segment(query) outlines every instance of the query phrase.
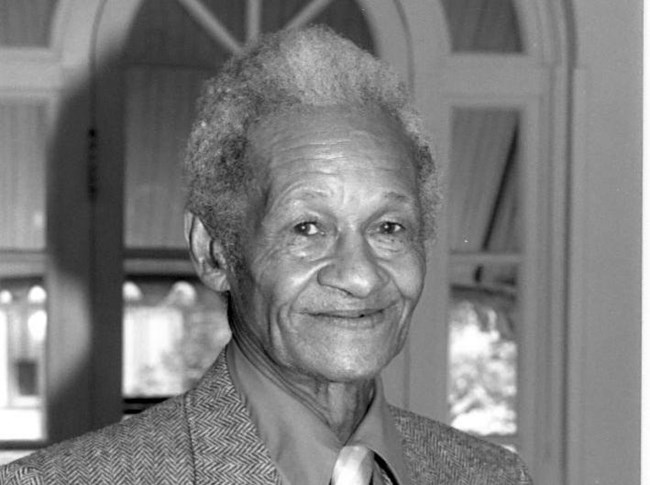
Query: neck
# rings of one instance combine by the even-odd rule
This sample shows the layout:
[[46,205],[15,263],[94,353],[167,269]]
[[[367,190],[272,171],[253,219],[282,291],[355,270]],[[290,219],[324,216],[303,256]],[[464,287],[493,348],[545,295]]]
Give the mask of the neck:
[[346,443],[363,419],[374,396],[375,383],[373,379],[369,380],[350,382],[331,382],[280,368],[271,361],[268,355],[261,350],[260,346],[255,344],[246,332],[242,332],[234,326],[233,337],[243,354],[256,368],[277,385],[292,395],[306,406],[332,430],[342,443]]

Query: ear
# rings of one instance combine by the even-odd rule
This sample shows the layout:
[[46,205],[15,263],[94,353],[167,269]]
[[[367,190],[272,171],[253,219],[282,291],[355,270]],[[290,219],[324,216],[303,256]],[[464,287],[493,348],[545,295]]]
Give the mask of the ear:
[[189,211],[186,211],[184,217],[185,237],[194,267],[199,277],[205,285],[219,293],[225,292],[230,290],[230,285],[227,278],[228,274],[224,251],[222,245],[211,237],[200,218]]

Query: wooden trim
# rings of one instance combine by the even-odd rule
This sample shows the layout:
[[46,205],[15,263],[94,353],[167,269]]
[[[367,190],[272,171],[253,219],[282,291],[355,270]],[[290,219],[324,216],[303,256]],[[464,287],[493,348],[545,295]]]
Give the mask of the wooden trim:
[[43,276],[45,272],[45,255],[44,251],[29,251],[7,250],[0,250],[0,278],[9,277],[18,277]]
[[129,275],[145,274],[154,275],[172,275],[197,276],[190,259],[188,251],[184,249],[158,248],[144,249],[130,249],[128,248],[124,250],[124,268],[125,278]]
[[3,97],[9,96],[15,93],[18,95],[24,95],[35,92],[52,93],[61,88],[64,82],[64,77],[60,66],[53,60],[48,58],[38,59],[27,59],[23,57],[8,58],[4,55],[0,57],[0,65],[2,65],[2,69],[0,69],[0,89]]
[[[544,236],[540,231],[542,227],[546,228],[546,219],[540,211],[540,193],[547,192],[547,184],[541,178],[539,169],[543,161],[539,135],[541,126],[539,99],[532,99],[521,113],[520,133],[522,160],[521,174],[518,197],[521,202],[524,234],[522,233],[524,260],[520,268],[520,283],[521,320],[520,339],[518,343],[518,429],[521,436],[525,438],[520,441],[521,453],[529,464],[536,464],[536,450],[540,433],[536,425],[537,421],[538,404],[544,401],[544,394],[540,397],[540,390],[545,389],[546,379],[537,380],[539,356],[548,343],[543,339],[540,307],[546,306],[549,302],[544,282],[548,276],[543,261],[544,242],[540,239]],[[543,369],[545,378],[547,369]]]
[[573,73],[573,107],[571,161],[572,159],[570,179],[572,182],[570,194],[571,218],[569,244],[570,269],[568,283],[569,300],[568,309],[568,321],[572,323],[568,330],[567,361],[568,372],[567,377],[567,483],[576,484],[583,483],[585,450],[584,435],[585,422],[583,412],[587,398],[584,387],[587,363],[584,359],[584,349],[588,333],[587,323],[585,319],[585,306],[583,286],[587,276],[587,263],[585,259],[584,236],[587,232],[586,227],[587,219],[584,215],[588,213],[586,205],[587,197],[584,191],[584,185],[579,182],[585,180],[588,169],[586,158],[587,123],[588,87],[588,73],[583,69],[576,69]]
[[[95,27],[95,20],[102,8],[102,4],[109,0],[61,0],[57,9],[62,13],[57,12],[56,20],[52,27],[51,39],[55,43],[53,47],[59,56],[61,65],[64,69],[71,68],[88,68],[90,60],[92,38]],[[123,11],[128,11],[128,5],[120,5]],[[140,0],[132,0],[131,4],[139,4]],[[116,2],[116,0],[110,0],[109,5]],[[128,30],[128,24],[123,27]]]
[[545,273],[544,291],[549,301],[540,311],[538,322],[547,322],[541,328],[545,335],[546,346],[540,354],[537,365],[537,380],[544,378],[548,381],[545,393],[538,390],[538,399],[544,412],[537,413],[538,418],[537,427],[546,431],[537,435],[538,442],[535,474],[543,476],[548,483],[561,484],[566,483],[566,408],[566,346],[568,330],[567,309],[567,278],[568,274],[567,253],[567,213],[569,189],[569,158],[568,154],[569,98],[567,86],[568,79],[566,66],[559,66],[549,73],[550,88],[547,95],[542,101],[540,117],[543,122],[540,128],[541,155],[539,168],[542,178],[546,180],[544,193],[540,193],[540,207],[547,229],[540,234],[544,254],[538,264],[542,266]]
[[47,154],[47,173],[46,234],[47,248],[45,282],[48,294],[48,334],[46,342],[45,375],[45,419],[48,442],[54,442],[77,435],[90,429],[91,390],[93,386],[90,373],[91,339],[92,334],[90,304],[91,293],[90,206],[87,196],[87,165],[85,140],[87,135],[89,104],[88,91],[75,83],[65,82],[56,109],[56,117],[47,123],[50,133]]
[[442,61],[444,67],[441,77],[442,89],[446,95],[455,96],[469,96],[475,98],[479,97],[485,99],[496,98],[511,98],[537,96],[544,92],[548,87],[545,81],[547,76],[547,70],[543,67],[527,58],[520,55],[498,56],[468,54],[451,56]]
[[124,262],[124,267],[125,279],[132,275],[144,274],[151,275],[163,275],[196,276],[196,273],[190,261],[174,260],[163,261],[148,259],[126,259]]
[[168,248],[125,248],[123,252],[124,259],[146,259],[169,260],[188,260],[189,256],[189,253],[187,249]]

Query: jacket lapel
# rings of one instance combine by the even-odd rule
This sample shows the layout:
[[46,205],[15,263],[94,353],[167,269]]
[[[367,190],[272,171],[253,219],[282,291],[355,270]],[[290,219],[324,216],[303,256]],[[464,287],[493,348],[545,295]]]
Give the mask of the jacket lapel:
[[231,380],[227,366],[224,352],[222,352],[213,366],[202,379],[198,386],[186,395],[186,411],[194,460],[195,471],[194,484],[211,484],[218,483],[263,485],[280,483],[279,476],[264,444],[258,436],[256,429],[244,405]]

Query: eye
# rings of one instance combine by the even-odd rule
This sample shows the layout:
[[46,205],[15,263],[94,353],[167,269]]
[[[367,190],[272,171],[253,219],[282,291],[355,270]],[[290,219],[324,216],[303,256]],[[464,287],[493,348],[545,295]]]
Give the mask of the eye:
[[302,222],[294,226],[293,229],[295,233],[304,236],[315,236],[321,232],[318,227],[317,223],[312,221],[308,221],[306,222]]
[[379,232],[382,234],[392,235],[401,232],[405,230],[404,226],[398,223],[389,221],[385,221],[380,224],[379,228]]

